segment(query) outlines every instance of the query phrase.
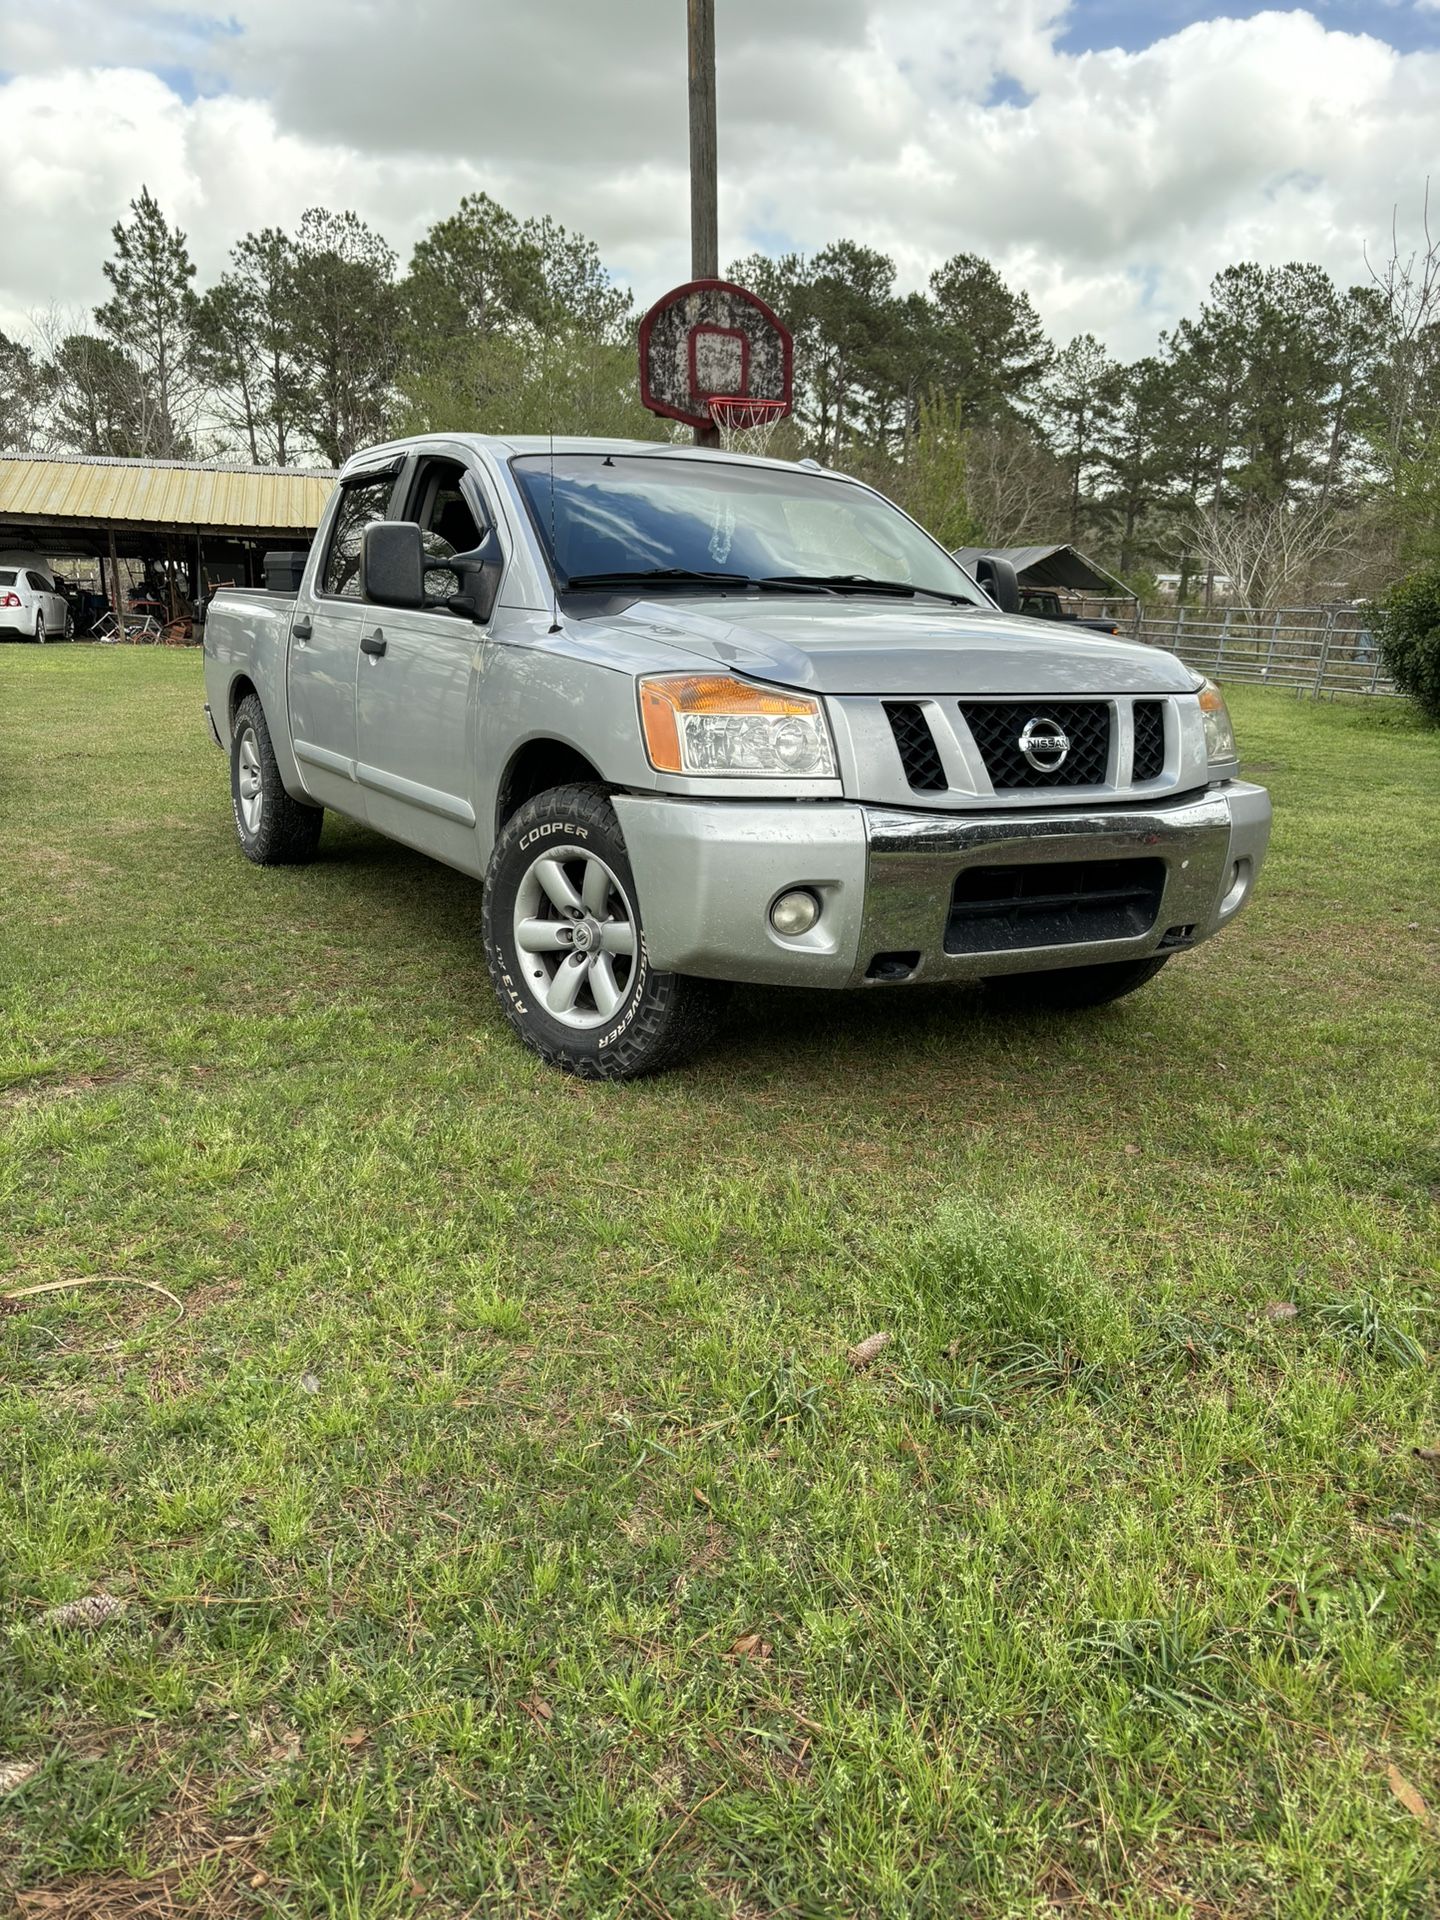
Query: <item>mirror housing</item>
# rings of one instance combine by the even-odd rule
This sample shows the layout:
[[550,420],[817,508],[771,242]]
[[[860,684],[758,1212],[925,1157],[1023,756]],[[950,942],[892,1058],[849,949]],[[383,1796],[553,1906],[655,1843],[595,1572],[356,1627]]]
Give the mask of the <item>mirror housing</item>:
[[[476,549],[438,559],[426,555],[419,525],[406,521],[376,521],[367,526],[362,537],[361,597],[379,605],[405,609],[443,609],[467,616],[479,624],[487,624],[493,612],[505,563],[495,529],[489,528]],[[438,572],[452,573],[460,578],[463,591],[445,598],[426,596],[425,575]]]
[[492,616],[504,568],[504,557],[496,531],[491,527],[486,530],[478,546],[470,551],[449,556],[443,560],[426,560],[426,571],[445,571],[458,575],[462,582],[462,591],[446,600],[427,602],[432,605],[443,605],[458,613],[466,614],[479,625],[487,624]]
[[361,598],[383,606],[418,610],[425,605],[424,577],[425,561],[420,530],[415,522],[375,521],[365,528],[362,538],[360,590]]
[[977,581],[1003,611],[1017,614],[1021,609],[1021,594],[1016,570],[1011,562],[999,555],[980,555],[975,562],[975,576]]

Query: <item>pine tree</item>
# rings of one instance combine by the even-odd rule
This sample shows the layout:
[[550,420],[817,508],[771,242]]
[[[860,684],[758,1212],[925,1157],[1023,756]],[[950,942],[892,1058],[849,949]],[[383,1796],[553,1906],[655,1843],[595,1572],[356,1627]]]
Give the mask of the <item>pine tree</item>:
[[197,327],[205,365],[215,388],[212,404],[219,420],[240,436],[255,463],[289,464],[303,392],[298,365],[298,317],[295,295],[295,250],[290,238],[276,228],[245,235],[231,250],[231,268],[200,299]]
[[1052,446],[1065,465],[1068,486],[1067,537],[1073,544],[1082,538],[1091,491],[1090,484],[1108,433],[1120,391],[1120,371],[1093,334],[1080,335],[1055,357],[1045,379],[1041,406],[1042,416],[1051,430]]
[[296,356],[302,387],[301,418],[309,435],[327,460],[338,466],[364,445],[385,436],[392,415],[400,356],[400,313],[394,275],[397,258],[387,243],[354,213],[311,208],[303,215],[295,249],[293,292]]
[[140,197],[130,203],[133,219],[111,229],[116,253],[102,268],[114,291],[111,299],[95,310],[96,321],[106,339],[138,370],[138,384],[134,398],[136,434],[142,454],[175,459],[191,453],[202,397],[195,328],[197,302],[191,284],[196,273],[182,231],[170,227],[149,189],[143,186]]

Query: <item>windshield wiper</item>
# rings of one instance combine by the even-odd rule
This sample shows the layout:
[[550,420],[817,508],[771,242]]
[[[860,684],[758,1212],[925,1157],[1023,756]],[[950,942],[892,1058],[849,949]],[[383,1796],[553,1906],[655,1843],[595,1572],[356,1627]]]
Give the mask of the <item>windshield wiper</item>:
[[678,568],[667,568],[624,570],[571,576],[564,581],[562,590],[622,588],[660,583],[750,585],[750,577],[742,573],[694,570]]
[[912,598],[919,594],[957,604],[974,604],[965,596],[899,581],[882,580],[858,574],[814,575],[790,574],[758,577],[722,570],[706,571],[672,567],[666,568],[623,570],[569,576],[561,585],[561,592],[584,590],[612,590],[674,584],[684,585],[749,587],[771,591],[876,594]]
[[828,576],[786,575],[766,577],[754,583],[761,586],[831,591],[837,593],[878,593],[901,597],[913,597],[919,593],[955,604],[972,604],[967,597],[905,582],[884,580],[858,574],[837,574]]

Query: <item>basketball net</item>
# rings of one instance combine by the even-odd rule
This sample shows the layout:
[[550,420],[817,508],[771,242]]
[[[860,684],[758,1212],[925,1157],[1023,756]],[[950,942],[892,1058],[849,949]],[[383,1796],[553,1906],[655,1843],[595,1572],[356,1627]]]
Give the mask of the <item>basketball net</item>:
[[790,411],[785,400],[760,399],[730,395],[715,395],[707,401],[710,416],[719,433],[722,448],[760,455],[764,454],[779,423]]

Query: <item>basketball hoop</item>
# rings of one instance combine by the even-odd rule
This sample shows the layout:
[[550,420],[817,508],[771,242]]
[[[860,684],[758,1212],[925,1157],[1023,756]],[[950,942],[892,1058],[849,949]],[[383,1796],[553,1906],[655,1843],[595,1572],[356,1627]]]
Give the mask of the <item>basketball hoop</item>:
[[644,315],[639,328],[640,398],[649,410],[699,431],[714,426],[724,447],[761,453],[792,402],[793,341],[787,328],[761,298],[741,286],[714,278],[693,280],[665,295]]
[[787,400],[716,394],[707,398],[707,411],[719,434],[722,447],[728,450],[737,450],[763,455],[778,424],[791,410]]

